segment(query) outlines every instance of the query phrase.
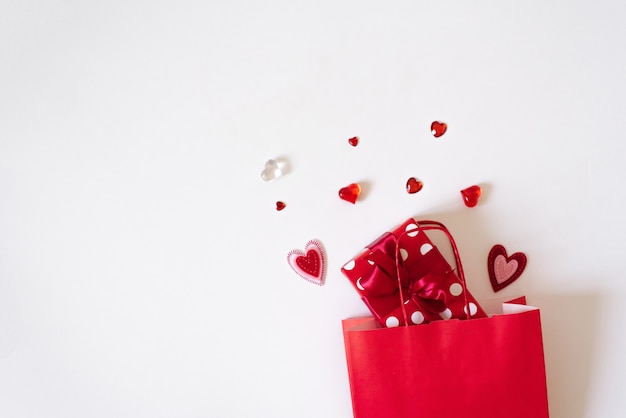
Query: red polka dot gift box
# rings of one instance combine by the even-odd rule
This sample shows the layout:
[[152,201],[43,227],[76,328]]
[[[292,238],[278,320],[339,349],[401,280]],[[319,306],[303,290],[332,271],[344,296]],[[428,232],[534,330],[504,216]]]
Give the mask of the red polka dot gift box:
[[[343,266],[342,272],[352,284],[379,324],[384,327],[424,324],[439,320],[485,318],[486,313],[466,288],[460,259],[453,238],[444,225],[434,221],[417,221],[410,218],[391,232],[386,232]],[[456,272],[425,233],[430,230],[439,230],[447,235],[454,250],[456,265]]]

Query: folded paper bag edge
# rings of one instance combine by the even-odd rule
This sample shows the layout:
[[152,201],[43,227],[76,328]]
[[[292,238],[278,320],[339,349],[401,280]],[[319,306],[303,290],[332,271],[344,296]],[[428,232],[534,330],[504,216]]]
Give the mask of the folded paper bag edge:
[[[501,303],[501,311],[499,312],[490,314],[487,318],[482,318],[468,319],[471,321],[475,321],[488,319],[494,316],[517,314],[541,309],[534,306],[526,305],[526,296],[521,296]],[[358,316],[342,319],[342,325],[343,331],[365,331],[383,329],[390,329],[379,325],[379,324],[373,316]],[[427,323],[425,324],[417,325],[422,327],[431,325],[433,323]]]

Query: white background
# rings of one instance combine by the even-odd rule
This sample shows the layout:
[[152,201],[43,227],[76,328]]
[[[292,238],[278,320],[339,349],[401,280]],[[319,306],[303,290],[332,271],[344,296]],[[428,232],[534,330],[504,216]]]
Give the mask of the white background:
[[[398,1],[306,2],[0,0],[0,417],[351,417],[351,409],[340,319],[368,312],[339,268],[381,233],[412,216],[444,221],[458,241],[470,289],[480,301],[522,294],[542,310],[551,416],[555,418],[608,418],[626,415],[624,236],[626,125],[626,7],[622,1]],[[494,296],[487,277],[486,258],[495,243],[528,254],[528,268],[517,282]],[[288,268],[285,254],[314,238],[322,240],[328,252],[328,280],[322,288],[304,281]],[[266,159],[280,157],[289,161],[289,174],[268,184],[259,178]],[[485,192],[477,208],[464,207],[459,190],[479,183]],[[365,188],[355,206],[337,198],[339,188],[358,181]],[[429,132],[433,119],[449,123],[448,133],[436,140]],[[411,196],[403,188],[411,175],[425,182],[423,190]],[[361,138],[357,148],[346,143],[355,134]],[[274,209],[277,199],[288,205],[281,213]]]

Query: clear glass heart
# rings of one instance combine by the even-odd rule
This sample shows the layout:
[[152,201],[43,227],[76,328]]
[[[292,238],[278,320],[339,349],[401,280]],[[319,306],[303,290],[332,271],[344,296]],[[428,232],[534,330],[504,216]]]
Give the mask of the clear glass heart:
[[265,167],[261,174],[261,178],[266,182],[271,181],[280,177],[284,174],[284,164],[282,164],[273,159],[269,159],[265,164]]

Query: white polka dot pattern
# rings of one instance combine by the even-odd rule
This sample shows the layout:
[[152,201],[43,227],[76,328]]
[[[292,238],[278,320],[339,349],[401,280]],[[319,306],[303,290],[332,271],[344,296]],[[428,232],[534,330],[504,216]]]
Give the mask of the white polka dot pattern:
[[424,255],[433,249],[433,246],[430,244],[428,243],[424,243],[420,248],[420,252],[423,256]]
[[394,316],[390,316],[386,319],[385,323],[388,328],[395,327],[397,327],[399,324],[399,319]]
[[423,323],[425,318],[421,311],[415,311],[411,316],[411,321],[412,323],[417,325]]
[[351,270],[355,267],[356,263],[354,259],[345,264],[343,268],[346,270],[350,271]]
[[461,284],[459,283],[452,283],[454,284],[450,285],[449,291],[452,296],[459,296],[463,292],[463,288]]
[[406,261],[408,257],[408,251],[406,249],[402,248],[399,250],[402,260],[405,261]]
[[419,231],[417,228],[417,226],[415,223],[411,223],[406,226],[405,231],[410,231],[412,232],[407,232],[406,236],[412,237],[412,238],[417,236]]
[[[469,314],[470,316],[474,316],[477,312],[477,305],[471,302],[468,304],[469,306]],[[467,306],[463,308],[465,313],[467,316]]]

